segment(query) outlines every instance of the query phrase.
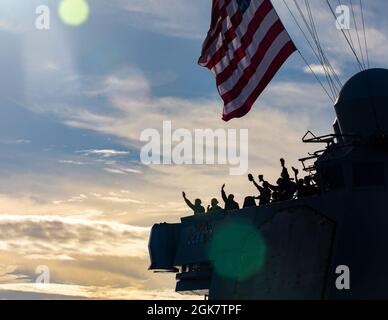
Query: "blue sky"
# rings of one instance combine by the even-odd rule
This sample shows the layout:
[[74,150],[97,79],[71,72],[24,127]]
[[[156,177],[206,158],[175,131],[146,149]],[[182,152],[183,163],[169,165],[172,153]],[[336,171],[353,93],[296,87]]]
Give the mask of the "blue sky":
[[[176,297],[171,290],[174,285],[173,276],[155,276],[146,270],[148,262],[146,247],[149,228],[153,223],[164,221],[176,222],[181,215],[190,214],[181,198],[180,192],[184,189],[191,198],[200,196],[206,203],[214,196],[219,197],[219,188],[225,181],[241,203],[244,196],[255,192],[243,177],[230,177],[225,166],[144,166],[139,162],[140,132],[147,128],[161,128],[162,120],[171,120],[174,128],[233,128],[250,130],[250,172],[265,173],[270,180],[278,176],[278,158],[285,156],[289,165],[298,165],[297,159],[312,150],[299,141],[308,128],[318,133],[329,133],[335,116],[332,105],[296,52],[287,62],[248,115],[244,118],[226,123],[221,121],[222,105],[210,73],[196,65],[209,24],[210,0],[90,0],[90,17],[83,25],[76,27],[65,25],[57,16],[58,1],[37,1],[3,0],[0,5],[0,146],[0,235],[0,297],[75,297],[96,298]],[[322,41],[343,82],[357,71],[357,67],[327,8],[319,0],[311,2]],[[386,67],[387,23],[383,13],[388,9],[385,1],[373,0],[365,3],[367,30],[372,66]],[[311,54],[281,1],[273,1],[289,32],[304,55],[313,63]],[[51,29],[44,31],[35,29],[35,7],[45,3],[51,10]],[[52,285],[44,290],[34,287],[35,271],[37,265],[48,265],[52,273]]]

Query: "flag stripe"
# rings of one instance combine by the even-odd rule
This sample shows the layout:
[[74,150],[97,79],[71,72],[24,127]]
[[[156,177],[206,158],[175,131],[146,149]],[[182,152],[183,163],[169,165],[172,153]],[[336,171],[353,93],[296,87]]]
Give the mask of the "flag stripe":
[[[229,28],[233,26],[237,29],[236,33],[239,34],[239,32],[244,33],[247,27],[248,22],[250,21],[249,17],[254,15],[256,11],[259,7],[265,0],[261,0],[251,1],[250,5],[242,16],[238,6],[235,1],[227,1],[226,6],[220,15],[219,25],[217,27],[217,32],[212,33],[211,42],[208,35],[202,50],[202,55],[199,62],[200,65],[206,67],[210,60],[217,50],[219,50],[224,44],[222,35],[226,33],[229,38],[231,37],[227,33],[233,32]],[[240,22],[244,22],[242,27],[240,26]],[[248,18],[244,20],[244,16]],[[226,24],[229,27],[225,28]],[[233,40],[236,38],[231,38]]]
[[271,27],[278,21],[277,15],[275,11],[271,10],[266,16],[262,22],[260,26],[255,33],[251,32],[247,38],[243,39],[241,45],[234,53],[233,59],[230,56],[223,59],[222,65],[227,65],[227,68],[222,68],[218,65],[214,67],[216,70],[217,78],[216,76],[217,85],[220,85],[228,79],[232,75],[235,70],[239,68],[244,69],[248,66],[252,58],[257,51],[262,41],[268,41],[267,33],[269,32]]
[[215,0],[213,0],[212,9],[212,11],[211,26],[206,39],[203,44],[202,50],[205,51],[212,45],[212,43],[216,38],[221,30],[220,24],[221,18],[221,14],[223,11],[225,16],[226,16],[226,12],[224,11],[224,7],[225,7],[232,1],[230,0],[226,0],[226,2],[223,0],[219,1]]
[[203,47],[201,56],[199,60],[200,65],[208,68],[215,77],[218,90],[224,102],[223,120],[227,121],[233,118],[245,115],[285,61],[296,49],[274,8],[269,0],[248,0],[244,1],[234,0],[222,0],[222,2],[213,2],[212,23]]
[[235,25],[237,27],[242,20],[241,12],[237,12],[236,15],[231,18],[227,15],[223,20],[223,27],[227,26],[227,30],[223,33],[222,37],[222,41],[219,46],[217,40],[216,44],[212,48],[211,56],[204,65],[206,68],[210,69],[222,59],[225,55],[229,48],[228,46],[230,42],[232,42],[237,36]]
[[[253,37],[250,34],[255,32],[262,22],[267,14],[272,8],[271,4],[265,1],[261,1],[264,2],[258,7],[253,4],[252,5],[255,9],[253,17],[251,20],[246,19],[244,20],[248,22],[242,23],[243,16],[240,14],[235,15],[236,19],[231,21],[232,23],[231,27],[228,32],[225,36],[222,46],[218,49],[216,53],[210,61],[206,66],[207,68],[212,69],[226,54],[229,49],[230,43],[239,35],[241,39],[240,42],[248,46]],[[252,16],[249,10],[245,11],[245,15]]]
[[[257,69],[265,57],[269,58],[272,56],[276,55],[277,51],[281,49],[282,45],[289,39],[287,32],[282,27],[281,23],[277,21],[266,35],[252,59],[250,64],[244,69],[237,69],[235,73],[219,86],[220,92],[226,104],[237,97],[255,74]],[[271,39],[275,39],[272,43]]]
[[[228,15],[226,8],[234,0],[226,0],[225,4],[222,7],[217,14],[218,15],[219,15],[216,25],[215,29],[208,32],[208,35],[203,45],[202,51],[202,55],[200,59],[200,61],[206,57],[210,56],[209,50],[214,50],[214,47],[222,35],[223,29],[224,20]],[[200,64],[204,66],[207,64],[204,65],[204,62],[200,62],[202,63]],[[213,10],[218,10],[217,8],[213,8]]]
[[239,103],[244,102],[249,96],[251,92],[255,89],[257,82],[255,79],[261,79],[269,68],[271,68],[272,63],[277,57],[277,53],[282,51],[282,49],[288,44],[288,39],[283,37],[279,37],[279,41],[272,48],[271,53],[266,55],[260,67],[256,70],[255,77],[243,88],[242,92],[233,99],[228,100],[224,100],[225,104],[225,109],[232,112],[234,107],[239,105]]
[[266,87],[283,64],[287,59],[296,49],[294,43],[290,40],[282,49],[276,57],[272,62],[271,66],[266,72],[261,80],[246,101],[242,105],[235,109],[231,109],[228,113],[224,113],[223,120],[228,121],[234,118],[240,118],[247,114],[251,109],[256,100]]

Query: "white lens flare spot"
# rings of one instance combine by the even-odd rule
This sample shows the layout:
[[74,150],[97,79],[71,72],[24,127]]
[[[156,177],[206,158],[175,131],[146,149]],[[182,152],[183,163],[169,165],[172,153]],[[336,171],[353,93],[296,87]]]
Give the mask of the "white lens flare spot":
[[59,6],[58,12],[61,19],[64,23],[73,26],[78,26],[86,22],[89,16],[90,11],[88,2],[85,0],[62,0]]

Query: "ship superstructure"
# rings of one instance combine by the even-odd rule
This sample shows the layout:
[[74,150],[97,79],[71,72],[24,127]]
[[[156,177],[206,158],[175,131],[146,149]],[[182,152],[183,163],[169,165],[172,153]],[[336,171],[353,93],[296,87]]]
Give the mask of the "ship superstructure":
[[[324,148],[302,159],[305,171],[313,176],[319,188],[319,194],[313,196],[228,212],[184,217],[176,224],[157,224],[152,229],[149,245],[152,270],[176,273],[176,291],[187,294],[206,295],[212,299],[388,299],[388,256],[386,251],[388,241],[388,69],[370,69],[357,74],[344,85],[334,107],[337,115],[333,134],[317,137],[308,132],[303,142],[323,144]],[[350,289],[339,290],[336,284],[339,275],[335,272],[342,266],[348,267],[350,274]]]

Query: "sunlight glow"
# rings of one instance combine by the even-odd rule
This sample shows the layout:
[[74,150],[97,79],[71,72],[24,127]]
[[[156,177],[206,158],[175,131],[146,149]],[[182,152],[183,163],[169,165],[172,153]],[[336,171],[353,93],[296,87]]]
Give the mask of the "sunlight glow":
[[86,22],[89,16],[90,11],[88,2],[85,0],[62,0],[59,6],[58,12],[60,17],[63,22],[69,25],[74,26],[78,26]]

